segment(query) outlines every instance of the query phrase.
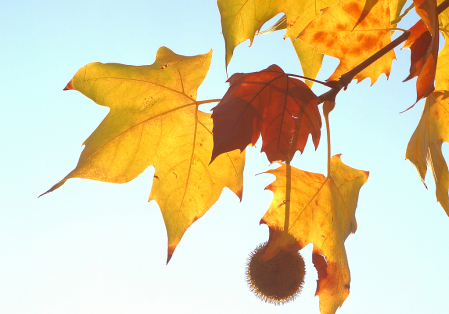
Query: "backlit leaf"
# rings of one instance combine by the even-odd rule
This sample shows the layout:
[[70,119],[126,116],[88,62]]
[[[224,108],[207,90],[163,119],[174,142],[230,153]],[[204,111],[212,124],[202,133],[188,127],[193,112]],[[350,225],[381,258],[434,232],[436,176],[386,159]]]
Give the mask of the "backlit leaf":
[[[304,76],[310,78],[316,78],[319,71],[322,65],[324,55],[320,53],[314,53],[314,48],[307,44],[301,40],[292,40],[293,45],[296,52],[301,63],[301,67],[303,71]],[[312,87],[314,81],[306,80],[305,82],[307,86]]]
[[312,139],[316,149],[320,139],[321,118],[318,109],[318,100],[314,93],[300,80],[287,76],[279,66],[273,65],[262,71],[246,74],[242,73],[234,74],[228,81],[231,86],[221,101],[213,110],[212,117],[214,121],[214,147],[212,155],[212,160],[223,153],[237,149],[243,150],[250,144],[255,144],[261,132],[263,142],[261,151],[266,152],[269,162],[291,160],[297,150],[303,151],[309,135],[312,134]]
[[[279,250],[292,251],[300,249],[311,243],[313,244],[313,261],[318,273],[318,280],[316,293],[319,297],[321,314],[332,314],[341,306],[349,294],[350,280],[350,273],[344,243],[347,237],[357,229],[355,214],[360,189],[368,179],[368,172],[352,168],[342,163],[339,154],[331,158],[331,176],[327,178],[321,174],[307,172],[291,167],[291,176],[290,191],[288,195],[287,165],[283,164],[278,168],[267,172],[276,176],[276,180],[266,188],[274,193],[272,203],[260,222],[269,225],[270,231],[270,237],[266,251],[262,258],[269,259],[276,255]],[[286,203],[290,202],[288,233],[284,232],[285,215]]]
[[[336,6],[330,7],[323,10],[323,14],[312,21],[301,33],[298,38],[304,41],[315,48],[315,52],[326,54],[340,59],[340,62],[334,73],[327,80],[336,80],[343,74],[350,70],[382,48],[390,43],[390,29],[389,0],[378,0],[367,14],[366,9],[367,1],[351,0],[341,0]],[[394,51],[392,50],[359,73],[354,78],[360,81],[370,77],[372,85],[378,78],[383,72],[388,77],[390,73],[392,61],[395,57]],[[359,19],[364,16],[362,20]]]
[[[440,27],[442,31],[444,40],[444,45],[443,49],[439,52],[436,72],[435,83],[435,90],[449,90],[449,70],[448,72],[449,66],[449,28],[448,30],[449,22],[449,10],[445,10],[439,15]],[[438,3],[439,4],[445,0],[439,0]]]
[[[400,22],[402,19],[401,13],[403,8],[407,1],[408,0],[390,0],[390,16],[392,27],[396,27],[396,24]],[[410,7],[405,10],[404,15],[405,16],[411,9]]]
[[410,75],[404,80],[406,81],[418,75],[416,84],[417,90],[417,98],[416,102],[423,98],[427,97],[435,89],[434,85],[436,68],[436,64],[438,56],[439,40],[438,20],[437,5],[436,0],[414,0],[416,11],[422,19],[415,24],[410,30],[411,34],[402,48],[411,48],[411,58]]
[[267,29],[261,32],[258,32],[257,35],[268,34],[277,31],[282,30],[287,28],[287,20],[286,15],[283,15],[274,25]]
[[[286,16],[286,30],[285,38],[289,37],[294,44],[299,33],[317,16],[321,14],[321,9],[334,5],[339,1],[337,0],[304,0],[300,1],[292,0],[276,0],[272,1],[268,0],[254,1],[226,0],[218,0],[217,2],[221,16],[222,32],[224,37],[226,50],[226,66],[229,64],[236,46],[249,39],[251,45],[254,37],[261,29],[264,24],[279,13],[284,13]],[[313,50],[302,47],[298,49],[299,44],[295,44],[295,50],[303,68],[304,75],[311,78],[315,78],[321,66],[317,61],[322,60],[322,57],[313,56]],[[307,63],[311,58],[316,59],[312,70]],[[311,82],[307,83],[311,86]]]
[[[310,78],[316,78],[319,71],[321,67],[324,55],[320,53],[314,53],[314,49],[309,45],[305,43],[301,40],[296,40],[296,38],[291,38],[292,43],[300,61],[304,76]],[[285,15],[273,25],[273,26],[266,30],[257,34],[259,35],[273,32],[287,28],[287,20]],[[305,84],[311,88],[314,82],[306,79]]]
[[380,0],[365,0],[365,3],[360,16],[354,27],[356,27],[366,18],[373,8],[378,2]]
[[449,185],[449,175],[448,168],[442,153],[442,146],[443,142],[449,142],[449,91],[436,91],[427,97],[423,113],[419,123],[408,144],[405,158],[410,160],[416,168],[422,181],[424,182],[427,170],[427,165],[431,169],[435,180],[437,200],[449,216],[449,199],[448,195]]
[[109,64],[93,63],[86,65],[77,72],[66,88],[77,90],[100,105],[110,107],[110,112],[86,141],[76,168],[46,193],[50,192],[58,188],[71,178],[82,178],[115,183],[123,183],[132,180],[150,166],[155,165],[155,174],[149,200],[155,200],[159,205],[166,225],[168,237],[168,261],[185,231],[194,221],[202,216],[218,199],[224,187],[228,187],[241,198],[242,194],[242,175],[244,164],[244,155],[237,152],[231,152],[218,157],[214,164],[208,166],[213,145],[212,134],[212,121],[209,114],[198,111],[197,89],[206,76],[211,61],[211,53],[191,57],[178,55],[167,48],[162,47],[158,50],[155,63],[148,66],[131,66],[119,64]]

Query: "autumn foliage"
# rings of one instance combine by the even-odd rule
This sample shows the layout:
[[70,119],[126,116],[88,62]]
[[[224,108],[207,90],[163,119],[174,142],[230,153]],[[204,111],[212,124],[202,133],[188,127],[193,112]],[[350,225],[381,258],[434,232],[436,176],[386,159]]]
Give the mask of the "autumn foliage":
[[212,155],[212,161],[220,154],[237,149],[243,150],[250,144],[255,145],[261,134],[262,140],[262,151],[266,153],[270,162],[291,160],[297,150],[303,152],[310,133],[316,149],[320,141],[321,119],[318,109],[318,97],[308,88],[305,83],[284,73],[282,69],[275,64],[268,68],[260,72],[246,74],[240,73],[234,74],[228,81],[231,86],[220,102],[213,110],[212,117],[214,121],[214,147]]
[[[426,99],[425,108],[420,121],[408,144],[406,156],[416,168],[423,183],[428,167],[435,178],[437,200],[449,216],[449,171],[441,150],[443,142],[449,142],[449,53],[448,42],[449,0],[416,0],[406,9],[406,0],[294,0],[256,1],[218,0],[226,52],[225,66],[231,61],[236,46],[248,39],[252,42],[265,23],[280,13],[285,15],[265,33],[286,29],[285,37],[290,39],[300,61],[304,76],[285,73],[277,64],[253,73],[234,73],[228,78],[229,88],[221,99],[197,100],[197,90],[206,77],[213,52],[194,56],[181,56],[165,47],[160,48],[152,65],[138,67],[120,64],[90,63],[81,68],[68,83],[64,90],[77,90],[99,105],[110,107],[110,112],[84,143],[85,147],[74,170],[45,193],[54,191],[71,178],[81,178],[117,183],[130,182],[151,165],[156,167],[149,199],[157,202],[163,215],[168,237],[167,264],[172,256],[185,231],[217,201],[225,186],[242,198],[246,147],[262,140],[262,150],[271,163],[278,162],[280,167],[266,172],[276,178],[266,189],[273,193],[272,203],[260,221],[270,229],[269,241],[254,252],[248,273],[250,287],[263,300],[279,304],[297,295],[302,282],[298,273],[297,287],[285,293],[283,284],[289,277],[289,265],[294,264],[291,275],[298,270],[302,260],[297,252],[309,244],[313,244],[313,262],[318,274],[316,295],[320,298],[320,314],[334,314],[349,295],[351,278],[345,246],[346,238],[358,228],[355,213],[361,188],[367,181],[369,173],[344,164],[339,154],[331,157],[329,115],[332,110],[338,110],[337,94],[354,80],[360,81],[369,78],[372,85],[384,74],[388,77],[395,57],[394,48],[401,44],[411,50],[410,73],[404,73],[405,81],[415,77],[417,100]],[[303,152],[310,135],[315,149],[320,143],[322,120],[319,107],[322,102],[327,135],[328,158],[326,175],[293,168],[290,164],[297,151]],[[340,59],[337,67],[325,83],[314,80],[322,64],[324,54]],[[401,19],[414,8],[421,19],[407,31],[396,28]],[[323,95],[315,95],[311,88],[315,81],[330,88]],[[211,114],[199,110],[200,104],[218,102]],[[446,42],[439,53],[440,30]]]

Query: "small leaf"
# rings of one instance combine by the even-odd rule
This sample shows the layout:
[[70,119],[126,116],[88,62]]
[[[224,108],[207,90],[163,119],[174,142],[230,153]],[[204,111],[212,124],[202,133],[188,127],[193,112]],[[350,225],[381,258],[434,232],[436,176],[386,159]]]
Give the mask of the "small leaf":
[[[265,252],[262,258],[269,259],[276,255],[280,250],[293,251],[305,247],[308,243],[313,243],[313,261],[318,273],[318,279],[316,295],[320,296],[320,306],[321,314],[333,314],[343,303],[349,294],[350,280],[350,273],[344,243],[347,237],[357,229],[355,214],[360,189],[366,183],[369,173],[365,171],[354,169],[342,163],[339,155],[334,155],[331,160],[331,176],[327,178],[321,174],[302,171],[292,167],[290,199],[286,200],[287,172],[287,167],[284,163],[278,168],[267,172],[276,176],[276,180],[266,188],[274,193],[272,203],[260,222],[269,225],[270,231],[270,238]],[[288,233],[284,232],[286,202],[290,202],[290,209]]]
[[449,173],[447,165],[442,152],[442,146],[443,142],[449,142],[449,91],[436,91],[427,97],[423,113],[419,123],[408,144],[406,154],[406,159],[409,159],[416,168],[423,183],[425,184],[425,178],[428,165],[432,171],[435,180],[437,200],[449,216],[449,199],[448,195],[449,185]]
[[415,103],[431,94],[435,90],[434,85],[439,43],[438,16],[436,0],[414,0],[415,5],[415,9],[422,19],[415,24],[410,30],[411,34],[404,44],[403,48],[411,48],[411,58],[410,75],[403,81],[406,81],[418,75],[416,84],[417,90],[417,99]]
[[212,117],[214,121],[214,147],[212,155],[212,161],[220,154],[237,149],[244,150],[247,145],[256,143],[261,132],[263,142],[261,151],[266,152],[269,162],[291,160],[297,150],[303,151],[309,135],[312,134],[312,139],[316,149],[320,139],[321,118],[318,109],[318,98],[303,81],[287,76],[278,65],[273,65],[262,71],[247,74],[241,73],[235,74],[227,81],[231,84],[228,91],[220,102],[213,110]]

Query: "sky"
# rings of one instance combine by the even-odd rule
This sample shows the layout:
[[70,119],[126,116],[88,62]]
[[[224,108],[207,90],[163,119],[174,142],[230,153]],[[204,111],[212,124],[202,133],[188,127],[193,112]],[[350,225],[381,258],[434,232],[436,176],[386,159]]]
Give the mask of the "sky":
[[[79,68],[93,61],[140,65],[153,64],[158,47],[165,46],[182,55],[198,55],[213,50],[212,62],[208,75],[198,91],[198,100],[221,98],[227,90],[223,40],[218,9],[214,1],[98,1],[17,1],[0,2],[0,144],[2,148],[0,157],[0,313],[12,314],[21,313],[109,313],[319,313],[318,299],[315,295],[317,274],[311,262],[311,244],[300,251],[306,262],[305,288],[295,301],[282,306],[263,303],[250,292],[245,281],[245,263],[250,252],[268,239],[268,228],[258,223],[270,204],[272,193],[263,189],[275,179],[269,174],[256,175],[274,167],[260,151],[261,144],[248,148],[242,202],[226,188],[219,201],[185,233],[170,262],[166,266],[167,238],[162,216],[156,203],[148,201],[154,170],[151,166],[133,181],[125,184],[111,184],[73,178],[57,191],[38,197],[75,168],[84,141],[107,114],[107,110],[75,91],[62,90]],[[436,200],[434,182],[430,173],[426,179],[428,190],[424,187],[411,163],[405,159],[405,148],[422,114],[423,100],[407,112],[399,114],[416,102],[415,79],[404,83],[410,64],[410,51],[397,48],[390,79],[383,76],[371,88],[369,80],[351,86],[338,95],[336,107],[331,115],[332,154],[342,153],[342,161],[352,167],[370,172],[369,180],[361,190],[356,213],[358,230],[345,241],[351,276],[351,293],[337,314],[403,313],[447,313],[449,306],[447,294],[449,249],[449,219]],[[275,63],[288,73],[302,74],[299,63],[291,44],[281,31],[257,37],[250,48],[248,40],[237,47],[227,73],[259,71]],[[326,173],[326,137],[323,131],[321,144],[315,152],[310,140],[303,154],[297,154],[291,165],[307,171]],[[325,80],[337,65],[339,60],[328,57],[317,79]],[[413,14],[399,25],[407,29],[417,21]],[[314,86],[315,93],[321,94],[326,88]],[[207,112],[213,106],[205,105],[199,108]],[[449,158],[446,142],[442,152]]]

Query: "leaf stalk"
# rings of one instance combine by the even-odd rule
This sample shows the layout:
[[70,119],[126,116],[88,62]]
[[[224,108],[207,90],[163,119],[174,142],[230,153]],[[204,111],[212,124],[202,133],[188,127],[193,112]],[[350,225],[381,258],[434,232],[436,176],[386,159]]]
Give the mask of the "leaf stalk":
[[327,138],[327,176],[329,179],[330,175],[330,169],[331,151],[331,145],[330,132],[329,119],[327,114],[325,117],[326,124]]
[[290,160],[286,160],[286,186],[285,205],[285,209],[284,228],[284,232],[288,234],[289,224],[290,210],[291,184],[291,169]]
[[208,99],[210,100],[196,101],[194,102],[198,105],[200,105],[208,103],[219,102],[223,99]]

